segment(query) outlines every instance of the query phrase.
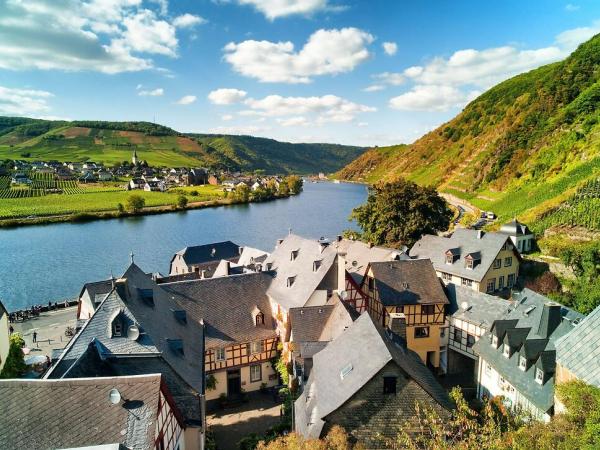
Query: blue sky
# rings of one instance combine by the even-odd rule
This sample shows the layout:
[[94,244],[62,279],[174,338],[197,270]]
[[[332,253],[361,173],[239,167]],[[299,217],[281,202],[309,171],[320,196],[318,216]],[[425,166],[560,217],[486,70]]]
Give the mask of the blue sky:
[[296,142],[335,142],[360,145],[386,145],[412,141],[457,114],[468,101],[503,79],[565,57],[579,44],[600,31],[600,1],[503,1],[299,0],[0,0],[0,115],[77,119],[157,121],[180,131],[249,134]]

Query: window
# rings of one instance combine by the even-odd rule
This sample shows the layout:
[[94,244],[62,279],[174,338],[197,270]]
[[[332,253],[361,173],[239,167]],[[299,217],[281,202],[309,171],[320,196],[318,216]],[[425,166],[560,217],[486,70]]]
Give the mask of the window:
[[488,279],[486,292],[491,293],[492,293],[496,290],[495,285],[496,281],[495,278],[494,278],[489,280]]
[[462,332],[460,329],[456,329],[455,327],[453,340],[456,342],[460,343],[462,340]]
[[296,276],[291,276],[287,278],[287,287],[292,287],[295,281]]
[[402,306],[397,306],[395,310],[395,312],[399,314],[404,312],[404,307]]
[[467,348],[472,348],[475,343],[475,336],[471,335],[472,334],[467,334]]
[[446,255],[446,264],[453,264],[454,260],[454,256],[450,254],[451,255]]
[[511,354],[510,351],[510,346],[508,344],[504,344],[503,351],[503,355],[507,358],[509,358]]
[[469,269],[473,269],[474,263],[472,259],[466,259],[466,268]]
[[299,251],[297,250],[293,250],[292,252],[291,250],[290,261],[293,261],[297,258],[298,254]]
[[251,353],[253,354],[262,353],[264,350],[264,341],[257,341],[251,343]]
[[506,257],[504,260],[504,265],[505,267],[509,267],[512,266],[512,257]]
[[448,282],[452,280],[452,275],[448,273],[442,272],[442,278],[444,281],[448,281]]
[[519,368],[523,371],[527,370],[526,369],[526,359],[525,357],[521,355],[519,359]]
[[118,337],[122,336],[122,323],[118,319],[114,321],[113,326],[113,335],[114,337]]
[[492,372],[492,368],[490,364],[488,363],[486,363],[485,368],[485,372],[487,376],[490,376]]
[[320,260],[315,260],[313,264],[313,272],[317,272],[320,267],[321,267],[322,261]]
[[417,338],[424,338],[429,337],[429,327],[416,327],[414,333],[414,337]]
[[509,274],[507,280],[507,287],[511,288],[514,286],[515,282],[515,275],[513,274]]
[[384,382],[384,386],[383,393],[386,394],[396,394],[396,389],[397,377],[395,376],[384,376],[383,380]]
[[498,337],[495,335],[493,335],[492,338],[492,345],[494,348],[498,348]]
[[472,287],[472,280],[464,278],[462,278],[461,281],[461,283],[463,286]]
[[219,361],[224,361],[226,358],[226,349],[224,348],[220,348],[216,349],[216,360]]
[[372,291],[374,288],[374,279],[372,277],[368,277],[368,287],[369,291]]
[[435,312],[435,305],[424,305],[422,306],[421,307],[421,314],[424,315],[433,315]]
[[493,268],[496,269],[500,268],[502,265],[502,261],[499,257],[497,260],[496,258],[493,264]]
[[262,369],[260,364],[256,364],[258,365],[251,365],[250,368],[250,381],[253,382],[257,382],[262,380]]
[[504,276],[500,276],[498,279],[498,289],[503,289],[504,287]]
[[262,313],[258,313],[256,316],[255,321],[255,326],[264,325],[264,314]]
[[535,381],[539,384],[543,384],[544,377],[544,373],[543,372],[540,368],[536,368],[535,377]]

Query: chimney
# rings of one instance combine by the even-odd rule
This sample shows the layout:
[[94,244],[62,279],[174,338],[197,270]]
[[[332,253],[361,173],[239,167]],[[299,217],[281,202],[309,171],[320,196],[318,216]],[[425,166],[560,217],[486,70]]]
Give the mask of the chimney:
[[561,309],[561,305],[557,303],[553,302],[546,302],[543,307],[542,313],[538,330],[538,334],[544,338],[548,338],[556,329],[560,325],[562,320]]
[[238,252],[240,256],[243,252],[244,248],[245,247],[240,247],[242,246],[238,247]]
[[477,233],[477,237],[478,239],[482,239],[484,235],[484,231],[482,230],[478,230]]
[[402,313],[390,313],[388,325],[388,330],[392,333],[406,340],[406,316]]
[[226,261],[226,274],[229,275],[230,275],[231,264],[230,261]]
[[128,300],[130,296],[128,287],[127,280],[126,278],[120,278],[114,281],[114,285],[118,295],[124,300]]

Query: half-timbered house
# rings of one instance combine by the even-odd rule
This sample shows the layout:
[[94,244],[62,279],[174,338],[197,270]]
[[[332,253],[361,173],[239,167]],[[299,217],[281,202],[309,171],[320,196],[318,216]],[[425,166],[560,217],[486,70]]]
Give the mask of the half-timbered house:
[[392,316],[406,322],[406,339],[408,348],[416,352],[429,367],[440,368],[440,359],[446,357],[442,354],[442,336],[446,332],[445,305],[449,303],[441,283],[437,276],[430,260],[402,260],[404,261],[374,262],[369,264],[360,289],[368,295],[368,312],[378,324],[387,326]]
[[160,284],[168,294],[180,307],[180,311],[176,311],[182,321],[202,321],[205,326],[205,370],[207,378],[207,400],[211,406],[223,394],[232,399],[238,397],[244,392],[249,392],[278,384],[278,376],[272,367],[271,360],[276,356],[278,340],[274,316],[267,293],[268,288],[273,279],[273,274],[266,272],[252,273],[199,280]]

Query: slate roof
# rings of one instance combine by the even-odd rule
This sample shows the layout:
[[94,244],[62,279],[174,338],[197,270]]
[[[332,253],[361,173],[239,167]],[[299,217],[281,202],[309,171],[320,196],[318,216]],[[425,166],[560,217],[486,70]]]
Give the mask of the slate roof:
[[556,358],[558,363],[562,366],[566,368],[578,378],[590,384],[600,387],[600,308],[599,306],[586,317],[579,322],[572,331],[557,340],[555,344],[557,354]]
[[495,320],[500,318],[506,314],[513,302],[503,299],[499,297],[476,291],[470,288],[449,283],[445,288],[446,293],[450,303],[448,310],[448,314],[454,318],[463,320],[479,326],[484,329],[489,330]]
[[194,265],[218,262],[222,259],[226,259],[230,260],[239,258],[240,254],[240,247],[236,244],[230,241],[226,241],[220,242],[190,247],[187,247],[177,252],[174,256],[172,260],[179,255],[182,256],[187,265]]
[[[331,245],[323,246],[317,241],[290,234],[277,247],[265,262],[267,268],[274,270],[277,274],[270,286],[267,293],[280,305],[287,310],[294,307],[301,307],[305,305],[310,297],[317,289],[337,259],[337,250]],[[296,277],[293,285],[289,288],[286,281],[290,277]],[[314,261],[321,261],[318,270],[314,270]],[[297,252],[295,259],[291,259],[292,252]]]
[[331,244],[337,249],[339,254],[344,258],[346,271],[354,278],[356,282],[360,284],[367,268],[369,262],[376,262],[397,260],[410,259],[405,250],[400,250],[377,246],[372,246],[361,241],[346,239],[342,239]]
[[[554,380],[556,349],[555,341],[572,330],[577,319],[581,320],[583,316],[575,311],[551,301],[547,297],[525,288],[520,294],[514,294],[515,303],[507,313],[493,322],[491,329],[478,340],[473,347],[474,351],[497,371],[514,387],[533,404],[545,413],[554,405]],[[508,359],[503,354],[503,345],[495,349],[491,344],[491,334],[497,335],[500,344],[508,342],[513,352]],[[548,314],[550,304],[560,308],[560,318],[556,321],[554,330],[547,327],[553,320]],[[541,385],[535,381],[535,367],[541,367],[547,375],[547,380]],[[524,372],[518,368],[520,351],[528,358],[528,369]]]
[[[205,325],[206,341],[206,349],[226,346],[236,342],[241,343],[254,341],[275,336],[275,324],[270,302],[266,294],[267,290],[273,279],[273,273],[261,272],[200,280],[161,284],[170,297],[178,304],[180,308],[185,309],[190,318],[196,321],[203,320]],[[256,306],[265,316],[265,325],[256,326],[252,312]]]
[[[502,247],[510,238],[507,234],[491,232],[483,233],[482,237],[478,239],[478,230],[460,228],[454,231],[451,237],[445,237],[430,235],[426,235],[414,244],[409,253],[411,257],[420,259],[426,258],[431,260],[436,270],[452,274],[461,277],[474,280],[480,282],[491,267]],[[480,253],[481,261],[471,269],[467,269],[465,261],[465,256],[470,255]],[[452,249],[458,249],[460,254],[453,264],[446,264],[446,252]],[[515,254],[518,259],[518,253],[515,249]]]
[[[397,343],[392,341],[367,313],[363,313],[345,332],[331,342],[322,350],[314,355],[312,372],[302,394],[295,403],[296,419],[296,430],[306,437],[317,438],[321,435],[327,416],[336,411],[392,360],[426,393],[424,397],[447,409],[453,408],[448,395],[432,374],[421,361],[418,355]],[[341,379],[341,372],[349,368],[349,372]],[[409,413],[414,416],[414,408]]]
[[256,263],[261,263],[269,256],[268,252],[252,247],[244,246],[241,254],[237,263],[238,264],[244,266],[248,266],[252,265]]
[[108,294],[112,290],[112,286],[113,280],[105,280],[87,283],[83,285],[78,298],[81,298],[85,291],[87,290],[90,298],[93,302],[99,296]]
[[[95,342],[102,357],[107,358],[116,356],[159,355],[191,386],[199,393],[203,393],[204,355],[204,326],[200,321],[189,320],[184,324],[177,319],[173,312],[182,309],[161,286],[157,284],[135,264],[131,264],[120,280],[116,280],[116,288],[110,293],[75,337],[70,342],[59,360],[46,375],[47,378],[61,378],[67,376],[70,368],[86,351],[91,342]],[[136,341],[125,337],[110,337],[110,324],[119,313],[126,325],[133,324],[138,326],[141,334]],[[174,339],[183,341],[183,355],[173,351],[168,343]],[[143,297],[147,294],[153,294],[153,306]]]
[[[161,374],[151,375],[101,378],[48,380],[0,380],[0,396],[3,405],[0,420],[0,438],[3,448],[39,450],[121,443],[131,449],[153,449],[160,392]],[[109,401],[109,393],[115,387],[128,402],[114,405]]]
[[408,260],[370,263],[370,268],[373,274],[380,301],[386,306],[395,306],[413,304],[447,304],[448,302],[441,283],[430,261],[426,259]]
[[521,223],[515,219],[514,220],[505,224],[500,227],[500,232],[512,236],[521,236],[533,234],[526,225]]

